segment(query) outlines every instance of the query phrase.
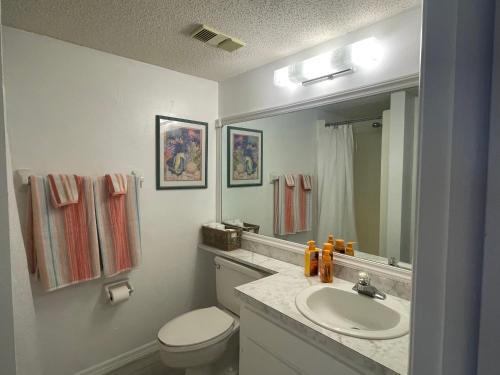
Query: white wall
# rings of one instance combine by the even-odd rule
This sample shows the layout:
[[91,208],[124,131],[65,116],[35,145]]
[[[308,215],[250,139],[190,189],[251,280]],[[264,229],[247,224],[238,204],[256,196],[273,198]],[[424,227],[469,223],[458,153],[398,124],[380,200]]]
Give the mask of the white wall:
[[[40,174],[49,172],[76,173],[91,175],[109,172],[129,172],[133,169],[141,170],[146,180],[141,194],[143,254],[142,265],[129,275],[136,292],[128,302],[112,307],[102,302],[103,279],[44,294],[36,282],[32,282],[36,329],[39,337],[43,374],[66,375],[86,368],[154,340],[159,328],[172,317],[195,307],[209,305],[215,302],[213,268],[210,257],[197,252],[198,232],[200,225],[215,218],[214,194],[215,140],[214,121],[218,116],[217,83],[10,28],[4,28],[6,104],[8,132],[10,137],[13,168],[29,168]],[[209,122],[208,190],[155,191],[154,118],[156,114],[170,115]],[[13,278],[26,273],[26,262],[14,263]],[[18,194],[20,212],[24,212],[24,190]],[[29,288],[20,283],[18,292],[31,295]],[[16,257],[21,260],[23,250],[16,247]],[[15,304],[14,311],[24,308]]]
[[[312,48],[274,62],[227,80],[221,83],[219,92],[220,116],[224,118],[230,116],[290,104],[323,96],[361,88],[394,80],[417,75],[419,71],[421,20],[421,8],[415,8],[362,29],[357,30]],[[360,69],[354,73],[329,81],[305,87],[298,87],[293,89],[273,86],[273,72],[277,69],[319,54],[372,36],[376,37],[384,48],[384,58],[378,66],[371,70]]]
[[0,32],[0,86],[2,90],[0,93],[0,302],[0,361],[2,368],[2,372],[7,375],[14,374],[16,370],[15,357],[14,334],[14,324],[12,300],[11,264],[9,226],[9,201],[8,180],[9,176],[8,171],[8,161],[7,157],[8,153],[7,137],[4,119],[4,106],[3,83],[2,61],[3,47],[1,41],[1,30]]
[[[324,118],[322,111],[314,109],[240,123],[235,126],[251,129],[263,130],[263,186],[227,188],[227,173],[223,173],[222,180],[222,209],[223,219],[240,218],[248,222],[261,225],[259,233],[273,237],[273,186],[270,182],[270,173],[277,175],[289,173],[294,174],[315,174],[316,156],[316,134],[315,130],[316,122],[319,118]],[[306,243],[308,239],[314,239],[315,234],[310,232],[300,233],[281,237],[294,242]],[[223,143],[222,162],[224,172],[226,172],[227,154],[227,127],[224,127],[222,139]]]
[[15,197],[14,183],[12,177],[12,166],[9,140],[7,137],[7,168],[9,201],[8,202],[11,267],[12,293],[12,306],[14,314],[14,327],[16,362],[16,375],[28,375],[40,373],[40,363],[38,332],[36,324],[35,310],[28,270],[26,266],[26,262],[25,249],[21,230],[20,219]]

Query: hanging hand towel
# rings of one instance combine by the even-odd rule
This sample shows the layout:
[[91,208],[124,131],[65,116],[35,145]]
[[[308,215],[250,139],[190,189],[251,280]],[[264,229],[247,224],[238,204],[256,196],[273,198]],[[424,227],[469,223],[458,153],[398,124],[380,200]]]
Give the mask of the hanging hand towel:
[[132,268],[138,266],[140,259],[141,249],[138,186],[139,182],[139,178],[132,176],[126,176],[127,184],[127,190],[126,194],[117,195],[110,191],[106,177],[99,177],[94,180],[95,204],[99,241],[103,266],[103,270],[105,277],[110,277],[123,272],[128,271]]
[[295,234],[295,179],[293,175],[287,175],[285,176],[280,176],[274,183],[274,234],[279,235]]
[[56,208],[59,208],[70,204],[74,204],[78,203],[79,196],[78,192],[77,179],[79,177],[72,175],[57,175],[49,174],[48,179],[50,187],[52,202]]
[[305,191],[309,191],[312,190],[312,180],[311,176],[307,175],[301,175],[302,185],[302,186]]
[[312,180],[311,176],[307,175],[297,175],[296,178],[298,181],[302,181],[296,189],[296,210],[295,214],[296,232],[301,232],[310,231],[312,227]]
[[275,235],[288,235],[312,230],[312,177],[309,175],[284,175],[277,178],[274,182],[274,197],[273,208],[274,216],[273,227]]
[[286,182],[286,186],[290,187],[294,187],[295,185],[295,177],[293,175],[289,175],[289,174],[284,176]]
[[78,199],[76,203],[70,204],[57,208],[50,202],[53,191],[49,177],[30,176],[30,181],[28,205],[28,237],[26,243],[27,256],[30,272],[37,273],[44,289],[49,291],[61,288],[66,286],[100,277],[100,266],[94,205],[92,182],[90,178],[77,176],[73,176],[77,189]]
[[105,176],[106,180],[110,194],[113,196],[121,195],[125,195],[127,192],[127,177],[121,174],[110,174],[106,175]]

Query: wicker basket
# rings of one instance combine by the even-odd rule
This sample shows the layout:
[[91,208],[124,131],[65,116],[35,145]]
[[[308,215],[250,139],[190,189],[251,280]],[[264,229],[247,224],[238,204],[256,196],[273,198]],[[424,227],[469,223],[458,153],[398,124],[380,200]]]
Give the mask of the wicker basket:
[[229,251],[237,249],[241,247],[242,229],[240,228],[229,228],[236,230],[231,231],[213,228],[206,226],[202,226],[202,230],[203,244],[217,248],[225,251]]
[[243,228],[229,224],[223,222],[223,224],[227,227],[225,228],[237,229],[241,229],[244,231],[253,233],[258,234],[259,232],[260,226],[258,225],[244,222],[243,224]]

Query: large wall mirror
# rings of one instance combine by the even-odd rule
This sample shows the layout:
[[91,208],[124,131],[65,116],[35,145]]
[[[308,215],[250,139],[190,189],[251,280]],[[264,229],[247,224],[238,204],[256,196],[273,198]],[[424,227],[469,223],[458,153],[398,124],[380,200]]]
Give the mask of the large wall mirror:
[[418,88],[410,88],[294,112],[225,126],[222,135],[222,221],[234,223],[243,222],[261,235],[282,239],[305,245],[308,240],[315,240],[319,248],[331,235],[346,242],[354,242],[355,256],[370,260],[407,268],[411,268],[415,222],[418,125]]

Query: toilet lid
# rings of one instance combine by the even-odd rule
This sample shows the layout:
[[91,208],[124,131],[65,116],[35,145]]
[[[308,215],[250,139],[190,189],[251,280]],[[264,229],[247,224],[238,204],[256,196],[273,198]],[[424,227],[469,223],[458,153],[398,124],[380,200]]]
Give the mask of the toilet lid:
[[192,311],[179,316],[170,321],[161,328],[158,334],[158,339],[164,344],[170,346],[186,346],[199,344],[212,339],[227,332],[234,325],[234,320],[230,315],[214,306],[213,307],[205,308]]

